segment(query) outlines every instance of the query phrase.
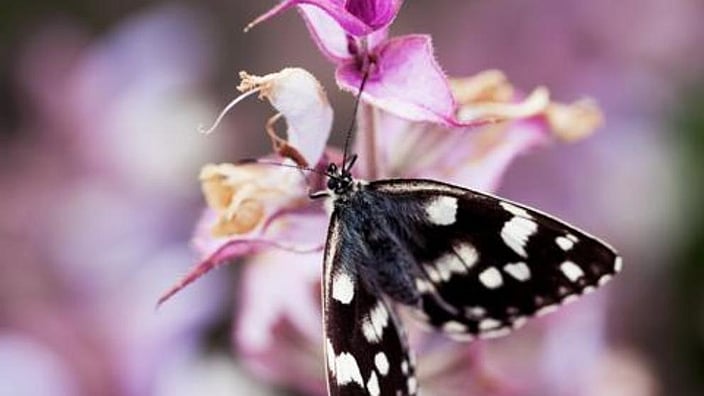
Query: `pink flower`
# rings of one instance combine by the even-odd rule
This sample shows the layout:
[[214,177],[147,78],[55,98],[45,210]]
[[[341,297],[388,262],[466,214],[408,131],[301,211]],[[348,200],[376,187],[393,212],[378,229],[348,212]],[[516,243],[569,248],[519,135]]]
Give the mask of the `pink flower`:
[[[292,387],[309,394],[324,394],[321,317],[319,295],[323,240],[328,218],[319,203],[308,200],[303,177],[295,170],[254,163],[240,165],[226,164],[205,166],[200,177],[209,207],[196,232],[196,243],[204,255],[203,261],[163,298],[167,297],[209,270],[236,257],[250,256],[239,292],[241,304],[233,337],[245,363],[251,370],[269,381]],[[546,145],[558,138],[572,139],[593,130],[601,121],[600,112],[592,103],[584,101],[569,106],[550,103],[546,89],[540,88],[523,100],[501,72],[489,71],[470,78],[452,81],[453,92],[459,105],[457,113],[472,113],[480,116],[495,115],[512,120],[469,131],[467,127],[448,127],[443,124],[411,121],[366,104],[361,107],[355,149],[360,157],[354,175],[362,178],[393,177],[429,177],[486,190],[494,190],[511,160],[533,148]],[[289,143],[302,140],[296,134],[298,123],[309,122],[305,117],[293,117],[291,111],[313,117],[329,106],[319,85],[303,70],[293,69],[259,78],[245,75],[247,82],[258,81],[266,84],[245,84],[249,90],[259,90],[281,113],[289,126]],[[413,342],[421,355],[420,367],[432,370],[421,374],[421,382],[440,388],[439,374],[462,374],[468,369],[473,375],[464,379],[485,390],[492,377],[480,365],[481,347],[451,348],[458,353],[451,361],[460,364],[460,369],[439,365],[432,357],[442,352],[431,345],[442,345],[431,334],[412,332]],[[340,153],[328,148],[316,157],[306,156],[307,163],[318,164],[327,159],[339,160]],[[310,95],[295,102],[307,104],[290,108],[281,102],[295,86],[298,95]],[[326,139],[331,125],[326,121],[313,129],[320,139]],[[304,84],[291,84],[292,75],[307,76],[296,80]],[[310,147],[294,146],[299,152],[309,152]],[[501,381],[500,389],[511,388]],[[308,139],[316,148],[320,142]],[[320,177],[309,181],[319,185]]]
[[280,4],[256,19],[246,27],[247,31],[257,24],[283,12],[295,6],[308,7],[316,7],[328,14],[347,34],[355,36],[365,36],[387,27],[394,20],[403,0],[349,0],[345,1],[335,0],[284,0]]
[[251,23],[249,28],[294,6],[298,7],[315,42],[328,59],[336,64],[336,81],[341,88],[355,93],[360,86],[365,74],[370,74],[361,98],[377,107],[400,117],[415,121],[425,121],[444,124],[450,126],[466,126],[486,122],[490,120],[458,115],[459,106],[448,84],[447,78],[433,55],[433,47],[429,36],[417,34],[388,38],[388,27],[395,17],[401,5],[401,0],[350,0],[346,1],[302,0],[291,0],[283,2]]

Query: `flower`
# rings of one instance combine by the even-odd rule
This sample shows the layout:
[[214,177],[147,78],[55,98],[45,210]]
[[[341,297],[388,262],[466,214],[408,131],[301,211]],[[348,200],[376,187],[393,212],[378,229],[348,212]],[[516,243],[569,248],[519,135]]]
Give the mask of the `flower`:
[[415,121],[424,121],[444,124],[450,126],[467,126],[485,123],[493,120],[459,116],[457,103],[443,71],[435,59],[430,36],[415,34],[388,38],[388,27],[401,7],[401,0],[355,0],[341,1],[307,0],[284,1],[251,23],[249,28],[295,6],[299,8],[313,39],[324,55],[336,65],[336,81],[341,88],[355,93],[367,78],[361,98],[377,107],[400,117]]
[[310,5],[318,8],[326,13],[348,34],[355,36],[365,36],[385,28],[392,22],[402,4],[402,0],[348,0],[344,1],[336,0],[284,0],[280,4],[256,19],[247,26],[245,30],[249,30],[256,25],[295,6],[300,6],[306,8]]
[[[299,252],[320,250],[323,244],[316,232],[301,232],[308,223],[324,221],[324,213],[311,210],[305,187],[306,179],[297,170],[253,163],[249,164],[210,164],[203,167],[200,176],[203,191],[209,206],[198,227],[194,243],[204,258],[199,265],[159,299],[160,304],[202,275],[233,257],[256,252],[265,247],[274,247]],[[241,73],[242,81],[239,88],[245,93],[231,103],[236,103],[243,98],[255,93],[268,100],[280,113],[270,119],[277,120],[282,114],[288,123],[287,140],[279,138],[271,128],[269,134],[276,148],[288,147],[287,154],[294,150],[292,157],[304,164],[316,164],[320,161],[332,124],[332,111],[326,95],[317,80],[304,69],[289,68],[262,77]],[[298,228],[287,226],[294,220]],[[222,114],[211,129],[215,128],[222,117]]]
[[[233,337],[246,365],[254,372],[270,381],[295,388],[308,394],[323,394],[325,389],[322,375],[321,318],[319,295],[323,240],[328,217],[320,205],[307,199],[302,176],[294,170],[256,163],[208,165],[203,168],[201,180],[209,207],[199,225],[194,238],[205,258],[165,298],[216,266],[238,257],[249,256],[240,290],[241,307],[235,326]],[[356,177],[374,179],[380,177],[428,177],[485,190],[494,190],[511,160],[529,150],[558,140],[566,131],[556,127],[549,114],[556,105],[566,114],[578,114],[572,121],[580,132],[595,128],[601,116],[596,107],[583,108],[582,101],[570,106],[551,103],[546,88],[537,89],[527,97],[523,97],[499,71],[488,71],[466,79],[452,80],[450,84],[459,104],[458,113],[472,113],[479,117],[498,115],[512,121],[488,125],[480,129],[408,120],[368,104],[361,105],[355,149],[361,159],[353,171]],[[481,347],[460,348],[454,361],[466,368],[467,361],[474,366],[475,386],[488,389],[497,386],[478,362]],[[274,104],[291,89],[286,74],[276,73],[256,79],[275,85],[278,89],[265,91],[264,96]],[[422,367],[438,367],[433,358],[437,349],[428,347],[429,335],[413,332],[414,343],[421,352]],[[321,90],[316,82],[297,92],[314,96],[316,100],[302,100],[312,108],[299,114],[317,114],[314,109],[327,106],[327,100],[320,98]],[[325,160],[339,160],[341,154],[329,147],[319,158],[308,157],[307,161],[320,167]],[[294,124],[302,121],[278,106],[291,131],[303,131]],[[462,373],[462,370],[442,370],[438,373],[424,373],[427,383],[432,386],[442,373]],[[325,123],[316,128],[319,138],[326,138],[331,124]],[[295,150],[306,152],[306,147],[296,145]],[[501,381],[501,389],[510,387]]]

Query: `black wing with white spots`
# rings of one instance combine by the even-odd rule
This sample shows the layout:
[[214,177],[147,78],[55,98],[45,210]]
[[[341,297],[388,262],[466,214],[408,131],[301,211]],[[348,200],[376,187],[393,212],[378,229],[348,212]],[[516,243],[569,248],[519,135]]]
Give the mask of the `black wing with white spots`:
[[323,299],[326,365],[329,395],[350,396],[354,395],[377,396],[415,395],[417,390],[413,359],[407,347],[405,333],[387,301],[361,277],[360,264],[354,260],[362,259],[356,251],[360,244],[360,240],[354,240],[355,231],[339,220],[339,215],[333,214],[328,232],[323,271]]
[[369,183],[360,192],[373,207],[384,207],[389,214],[388,226],[394,235],[396,254],[412,256],[414,265],[407,273],[414,277],[414,288],[420,298],[414,303],[418,317],[458,340],[470,340],[476,337],[487,338],[501,336],[522,325],[529,317],[550,312],[607,282],[621,269],[621,259],[608,245],[569,225],[527,207],[485,194],[433,181],[417,180],[383,180]]

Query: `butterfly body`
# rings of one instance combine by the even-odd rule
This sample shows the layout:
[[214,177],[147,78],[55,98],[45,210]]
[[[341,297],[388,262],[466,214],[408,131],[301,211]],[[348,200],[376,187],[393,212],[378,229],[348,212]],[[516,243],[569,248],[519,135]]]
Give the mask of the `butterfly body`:
[[395,305],[406,306],[428,325],[458,341],[501,336],[523,325],[528,318],[550,312],[605,283],[621,268],[621,260],[608,245],[569,225],[532,209],[486,194],[434,181],[401,179],[366,182],[354,180],[346,169],[329,168],[328,191],[333,207],[325,252],[323,294],[325,339],[329,389],[331,395],[415,395],[417,390],[412,353],[407,346],[404,330],[395,313]]
[[357,272],[366,289],[377,295],[383,294],[398,302],[408,305],[417,305],[420,301],[420,294],[415,287],[415,271],[417,264],[411,247],[410,237],[415,230],[409,228],[412,224],[399,221],[410,213],[422,209],[409,202],[392,202],[382,194],[368,188],[365,182],[357,181],[354,189],[343,196],[338,195],[334,202],[334,208],[336,215],[344,226],[345,239],[358,241],[358,243],[349,245],[340,253],[344,254],[343,262],[350,263],[355,268],[347,268],[352,273]]

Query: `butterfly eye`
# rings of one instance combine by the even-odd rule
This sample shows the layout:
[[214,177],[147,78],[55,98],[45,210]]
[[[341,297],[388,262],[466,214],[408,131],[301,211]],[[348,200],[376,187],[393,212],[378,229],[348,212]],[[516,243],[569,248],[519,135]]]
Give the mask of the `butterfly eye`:
[[330,178],[327,182],[327,186],[329,190],[333,190],[334,191],[338,189],[340,184],[338,180],[334,178]]
[[336,164],[334,163],[330,163],[327,168],[327,173],[331,175],[333,175],[338,172],[337,171],[338,169]]

